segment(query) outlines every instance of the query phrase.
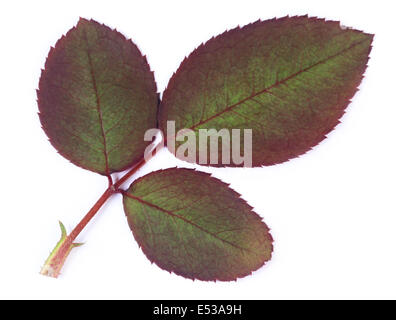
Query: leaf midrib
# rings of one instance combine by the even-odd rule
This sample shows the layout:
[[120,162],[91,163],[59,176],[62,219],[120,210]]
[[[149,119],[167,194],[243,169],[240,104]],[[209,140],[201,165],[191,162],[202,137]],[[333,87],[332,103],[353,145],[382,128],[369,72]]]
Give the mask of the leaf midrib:
[[103,150],[105,161],[105,172],[108,177],[110,175],[108,159],[107,147],[106,138],[103,122],[103,117],[102,113],[100,100],[97,87],[95,75],[90,51],[88,41],[86,30],[83,30],[84,38],[84,39],[86,43],[86,51],[88,59],[89,67],[93,88],[96,98],[96,109],[97,109],[100,128],[101,133],[103,141]]
[[341,55],[351,49],[367,41],[370,41],[370,39],[364,39],[359,41],[340,51],[333,55],[329,56],[324,59],[317,62],[312,65],[305,68],[277,82],[270,86],[247,97],[232,105],[227,107],[223,110],[208,118],[197,123],[188,129],[193,130],[198,127],[212,120],[237,107],[245,102],[258,96],[265,93],[271,94],[270,90],[279,86],[294,78],[303,73],[308,71],[313,68],[317,66],[325,63],[332,59],[337,57]]
[[215,234],[209,231],[189,220],[170,211],[158,206],[139,197],[133,195],[127,192],[123,192],[123,194],[129,198],[156,209],[167,214],[171,216],[179,219],[185,222],[186,223],[191,225],[208,234],[214,238],[238,249],[244,251],[258,255],[258,253],[247,248],[241,247],[227,240],[223,239],[219,237]]

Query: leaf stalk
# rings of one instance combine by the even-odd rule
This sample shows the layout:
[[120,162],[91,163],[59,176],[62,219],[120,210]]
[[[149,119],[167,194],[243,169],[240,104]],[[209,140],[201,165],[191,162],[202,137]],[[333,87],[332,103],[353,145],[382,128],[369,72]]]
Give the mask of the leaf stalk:
[[41,269],[40,274],[56,278],[58,277],[67,257],[73,248],[74,248],[83,244],[73,242],[76,238],[104,204],[114,193],[119,193],[123,191],[120,187],[155,155],[160,148],[156,148],[151,154],[151,155],[141,160],[123,176],[118,180],[114,184],[111,175],[107,176],[109,182],[109,186],[93,206],[68,236],[64,225],[60,222],[59,222],[61,230],[61,238],[51,252]]

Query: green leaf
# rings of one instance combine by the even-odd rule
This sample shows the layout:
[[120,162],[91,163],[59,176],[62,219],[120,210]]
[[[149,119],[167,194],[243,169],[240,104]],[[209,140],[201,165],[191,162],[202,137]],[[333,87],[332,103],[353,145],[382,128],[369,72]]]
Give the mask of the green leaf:
[[259,268],[271,258],[272,248],[272,238],[267,227],[262,220],[241,197],[226,184],[206,173],[185,169],[172,168],[151,173],[135,181],[124,194],[124,209],[131,229],[135,238],[150,261],[156,263],[159,267],[187,278],[211,281],[219,280],[228,281],[248,275]]
[[[200,46],[185,59],[171,79],[164,93],[160,109],[159,127],[166,133],[168,120],[175,121],[176,131],[187,128],[195,132],[198,149],[198,134],[200,129],[252,129],[252,165],[257,166],[277,164],[305,153],[322,140],[338,123],[363,77],[372,43],[373,35],[343,27],[337,22],[303,16],[261,21],[225,32]],[[221,159],[222,148],[215,154]],[[231,160],[230,166],[239,165]],[[180,146],[183,142],[176,142],[176,147]],[[199,162],[197,157],[191,162]]]
[[55,48],[51,48],[40,79],[38,95],[39,114],[42,125],[52,144],[64,157],[79,166],[104,175],[117,171],[121,171],[134,164],[141,159],[148,142],[144,142],[144,134],[147,129],[156,127],[156,117],[158,101],[155,82],[146,60],[135,45],[118,32],[91,20],[80,19],[79,23],[57,42]]

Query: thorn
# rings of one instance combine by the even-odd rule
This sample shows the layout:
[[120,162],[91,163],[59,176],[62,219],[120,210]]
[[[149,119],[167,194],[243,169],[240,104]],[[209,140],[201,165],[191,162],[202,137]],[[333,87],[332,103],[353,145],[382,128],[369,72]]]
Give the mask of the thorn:
[[84,243],[73,243],[72,246],[72,248],[78,247],[84,245]]

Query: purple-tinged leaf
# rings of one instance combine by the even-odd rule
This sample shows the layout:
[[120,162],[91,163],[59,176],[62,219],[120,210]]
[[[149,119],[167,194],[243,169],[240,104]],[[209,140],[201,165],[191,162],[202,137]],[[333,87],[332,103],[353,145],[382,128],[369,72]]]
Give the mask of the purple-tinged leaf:
[[[305,153],[321,141],[338,123],[363,77],[372,43],[373,35],[340,26],[339,22],[301,16],[259,21],[241,28],[237,28],[226,32],[201,45],[185,59],[171,79],[164,93],[160,108],[160,128],[166,133],[168,121],[175,121],[176,132],[186,128],[195,131],[197,150],[199,129],[252,129],[252,165],[257,166],[277,164]],[[218,147],[218,152],[209,150],[221,159],[222,148]],[[222,163],[217,164],[233,166],[241,165],[232,160],[230,164]],[[184,142],[176,141],[176,148]],[[197,153],[193,162],[199,162]],[[245,150],[242,142],[241,150]]]
[[124,194],[124,209],[131,229],[135,238],[150,261],[156,263],[159,267],[187,278],[211,281],[219,280],[230,281],[250,274],[262,266],[271,258],[272,248],[272,239],[268,228],[262,220],[242,198],[225,183],[205,173],[188,169],[172,168],[151,173],[135,181]]
[[144,134],[147,129],[156,127],[158,98],[154,78],[144,57],[133,43],[118,32],[92,20],[80,19],[79,23],[57,42],[55,48],[51,48],[39,83],[38,100],[41,123],[53,146],[67,159],[79,166],[104,175],[123,170],[140,160],[148,143],[144,141]]

